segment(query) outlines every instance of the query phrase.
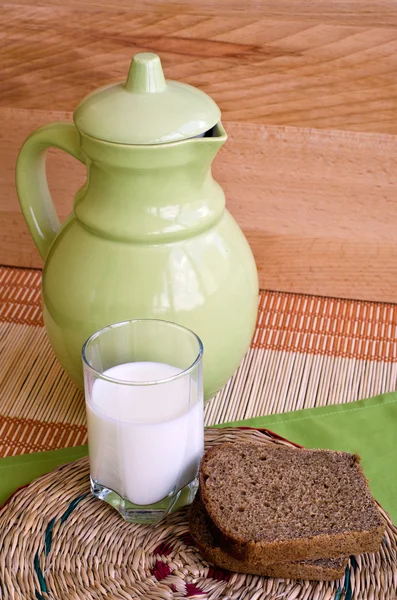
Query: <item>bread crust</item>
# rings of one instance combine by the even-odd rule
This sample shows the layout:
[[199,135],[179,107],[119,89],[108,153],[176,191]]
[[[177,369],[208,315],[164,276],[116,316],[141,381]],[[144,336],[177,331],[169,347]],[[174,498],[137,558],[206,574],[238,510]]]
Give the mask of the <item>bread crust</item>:
[[319,581],[328,581],[338,579],[344,576],[348,560],[347,557],[314,561],[299,561],[268,564],[264,561],[254,562],[247,558],[237,558],[231,555],[217,544],[208,525],[208,517],[200,498],[196,497],[190,512],[190,532],[202,556],[209,562],[219,567],[230,571],[270,577],[298,579],[309,579]]

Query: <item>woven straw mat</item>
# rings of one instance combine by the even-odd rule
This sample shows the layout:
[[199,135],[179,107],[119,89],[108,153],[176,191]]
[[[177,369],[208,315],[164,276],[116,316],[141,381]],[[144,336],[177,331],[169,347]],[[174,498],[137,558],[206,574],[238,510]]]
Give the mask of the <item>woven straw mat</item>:
[[[6,599],[67,600],[121,599],[166,600],[187,598],[265,600],[287,599],[302,600],[315,600],[378,598],[393,600],[397,597],[397,530],[385,514],[387,530],[380,552],[372,554],[351,557],[344,578],[331,582],[296,581],[230,573],[212,566],[203,559],[193,545],[188,528],[188,508],[178,511],[156,526],[126,524],[110,506],[93,498],[89,492],[89,461],[85,458],[61,468],[39,479],[14,495],[0,514],[0,547],[4,548],[0,561],[0,597]],[[263,431],[228,429],[206,431],[206,446],[237,439],[254,439],[265,443],[292,444],[272,437]]]

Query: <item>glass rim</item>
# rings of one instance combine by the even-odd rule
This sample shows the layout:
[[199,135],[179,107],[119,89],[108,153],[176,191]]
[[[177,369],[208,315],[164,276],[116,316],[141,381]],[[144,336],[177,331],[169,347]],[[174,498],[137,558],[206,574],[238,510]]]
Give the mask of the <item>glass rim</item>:
[[[197,365],[201,362],[203,355],[204,348],[201,339],[193,330],[174,322],[161,319],[140,318],[136,319],[126,320],[110,324],[93,333],[83,344],[81,353],[84,366],[99,378],[106,381],[119,385],[139,387],[159,385],[167,383],[178,379],[192,372]],[[173,326],[189,334],[195,338],[198,344],[198,352],[196,357],[192,363],[185,369],[178,373],[170,377],[165,378],[152,381],[132,381],[119,379],[103,374],[89,364],[86,355],[86,351],[90,343],[91,343],[106,331],[135,323],[160,323]]]

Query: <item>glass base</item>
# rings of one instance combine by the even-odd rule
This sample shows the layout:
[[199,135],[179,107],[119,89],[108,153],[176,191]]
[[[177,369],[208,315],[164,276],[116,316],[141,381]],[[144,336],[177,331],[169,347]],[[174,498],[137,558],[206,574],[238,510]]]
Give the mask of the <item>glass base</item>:
[[154,504],[141,506],[134,504],[114,491],[107,488],[98,482],[91,478],[91,492],[97,498],[107,503],[117,510],[124,520],[131,523],[148,524],[153,524],[157,523],[166,516],[184,506],[188,505],[193,501],[199,486],[198,476],[183,488],[177,492],[173,492],[168,496],[162,500]]

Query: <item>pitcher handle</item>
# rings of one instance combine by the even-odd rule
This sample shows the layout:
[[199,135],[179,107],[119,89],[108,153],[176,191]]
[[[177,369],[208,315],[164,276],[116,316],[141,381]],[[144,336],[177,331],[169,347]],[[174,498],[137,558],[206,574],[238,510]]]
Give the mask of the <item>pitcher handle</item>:
[[54,123],[42,127],[33,132],[25,141],[18,156],[16,166],[16,185],[18,197],[25,220],[38,250],[44,260],[47,255],[50,247],[60,227],[60,221],[56,212],[49,190],[46,175],[46,153],[50,147],[60,148],[85,164],[86,160],[80,148],[78,129],[72,123]]

